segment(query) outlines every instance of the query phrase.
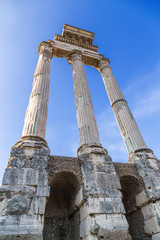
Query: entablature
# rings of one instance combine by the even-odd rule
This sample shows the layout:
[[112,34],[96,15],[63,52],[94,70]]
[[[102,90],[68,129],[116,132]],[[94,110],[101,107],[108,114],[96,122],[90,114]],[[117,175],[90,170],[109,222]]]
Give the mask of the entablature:
[[[97,51],[98,47],[92,44],[94,39],[94,33],[65,24],[64,24],[63,28],[62,35],[55,34],[55,36],[54,40],[48,40],[48,42],[43,41],[40,45],[39,48],[39,52],[40,50],[41,45],[46,44],[51,48],[52,48],[52,57],[56,57],[60,58],[65,57],[70,64],[71,62],[69,56],[74,51],[78,51],[82,53],[82,58],[83,64],[91,66],[96,68],[99,66],[100,60],[104,59],[104,56]],[[105,59],[108,61],[109,63],[109,59]]]
[[88,50],[82,47],[66,43],[67,42],[63,42],[56,40],[48,40],[49,44],[52,45],[53,49],[53,57],[63,58],[62,57],[68,58],[71,52],[76,50],[82,52],[83,58],[83,63],[90,66],[97,67],[99,63],[99,60],[105,57],[97,52],[90,50]]

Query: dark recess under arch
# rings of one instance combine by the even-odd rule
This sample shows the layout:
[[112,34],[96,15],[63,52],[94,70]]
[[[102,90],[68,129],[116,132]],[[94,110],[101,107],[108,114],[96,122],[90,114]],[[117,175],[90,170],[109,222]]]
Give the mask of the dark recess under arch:
[[151,237],[146,235],[144,229],[144,218],[141,209],[136,206],[136,198],[135,200],[136,195],[140,193],[143,189],[144,188],[142,183],[137,179],[134,177],[129,175],[125,175],[120,178],[120,180],[122,188],[123,198],[123,202],[126,212],[126,217],[129,225],[129,229],[132,240],[149,240],[152,238]]
[[50,184],[51,188],[50,196],[46,205],[45,218],[43,236],[44,236],[44,240],[66,240],[71,239],[75,240],[79,239],[79,210],[75,208],[75,199],[78,192],[80,188],[80,186],[79,182],[74,174],[70,172],[60,172],[56,174],[55,174],[51,180]]

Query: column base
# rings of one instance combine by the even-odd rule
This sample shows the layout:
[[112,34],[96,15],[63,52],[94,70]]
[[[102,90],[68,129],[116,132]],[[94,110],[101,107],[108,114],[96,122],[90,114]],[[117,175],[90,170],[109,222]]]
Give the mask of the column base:
[[129,159],[128,162],[133,164],[138,160],[149,160],[154,159],[152,160],[157,160],[156,156],[154,155],[152,150],[148,148],[138,148],[140,149],[136,149],[130,157],[129,155]]
[[33,135],[25,135],[27,136],[22,136],[20,139],[13,147],[18,144],[24,142],[22,143],[30,141],[31,142],[35,141],[33,142],[38,142],[40,145],[40,143],[46,146],[47,148],[48,146],[48,145],[45,139],[39,136]]
[[105,155],[108,154],[107,150],[102,147],[102,145],[92,144],[84,144],[80,146],[77,151],[77,155],[80,156],[81,154],[92,153],[101,154]]

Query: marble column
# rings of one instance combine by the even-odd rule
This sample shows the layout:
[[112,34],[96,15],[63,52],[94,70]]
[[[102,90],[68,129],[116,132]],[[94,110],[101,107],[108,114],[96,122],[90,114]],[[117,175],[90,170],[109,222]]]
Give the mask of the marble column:
[[29,135],[38,136],[44,138],[45,138],[46,127],[48,108],[49,91],[50,79],[50,63],[52,56],[52,50],[48,43],[46,42],[42,42],[39,47],[39,58],[35,72],[34,77],[32,90],[28,106],[26,113],[22,135],[23,137]]
[[123,138],[130,157],[134,152],[139,151],[149,150],[150,151],[146,145],[137,125],[135,120],[122,93],[112,73],[110,66],[109,60],[105,58],[104,58],[99,61],[99,65],[97,69],[98,70],[99,70],[102,76],[107,93],[116,119],[122,136]]
[[89,149],[95,150],[102,151],[103,153],[104,149],[101,146],[99,138],[99,135],[95,118],[91,99],[87,82],[83,65],[82,59],[82,55],[80,51],[74,51],[69,55],[68,60],[72,65],[73,76],[74,90],[75,101],[77,113],[77,118],[79,130],[79,143],[80,149],[79,147],[78,152],[79,154],[86,151],[86,152],[90,151]]

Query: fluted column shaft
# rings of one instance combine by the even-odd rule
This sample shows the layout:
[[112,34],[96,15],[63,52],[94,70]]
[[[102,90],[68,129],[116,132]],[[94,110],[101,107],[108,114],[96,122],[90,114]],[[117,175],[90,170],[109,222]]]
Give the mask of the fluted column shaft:
[[42,42],[39,48],[39,58],[35,72],[34,77],[32,91],[30,97],[29,103],[27,108],[22,135],[22,136],[31,135],[38,136],[44,138],[45,138],[48,109],[49,90],[50,80],[50,62],[52,55],[52,51],[48,44],[46,42]]
[[110,65],[108,59],[101,59],[99,63],[98,69],[100,72],[102,76],[107,93],[116,119],[119,126],[120,131],[125,143],[127,149],[130,156],[135,150],[142,149],[147,149],[147,147],[140,132],[135,120],[122,93],[111,71]]
[[91,99],[87,82],[83,65],[82,60],[82,56],[80,52],[76,51],[77,52],[73,52],[70,56],[70,58],[72,65],[73,76],[74,90],[75,101],[77,113],[77,118],[79,130],[79,145],[81,146],[85,144],[91,144],[100,145],[99,135],[95,118]]

